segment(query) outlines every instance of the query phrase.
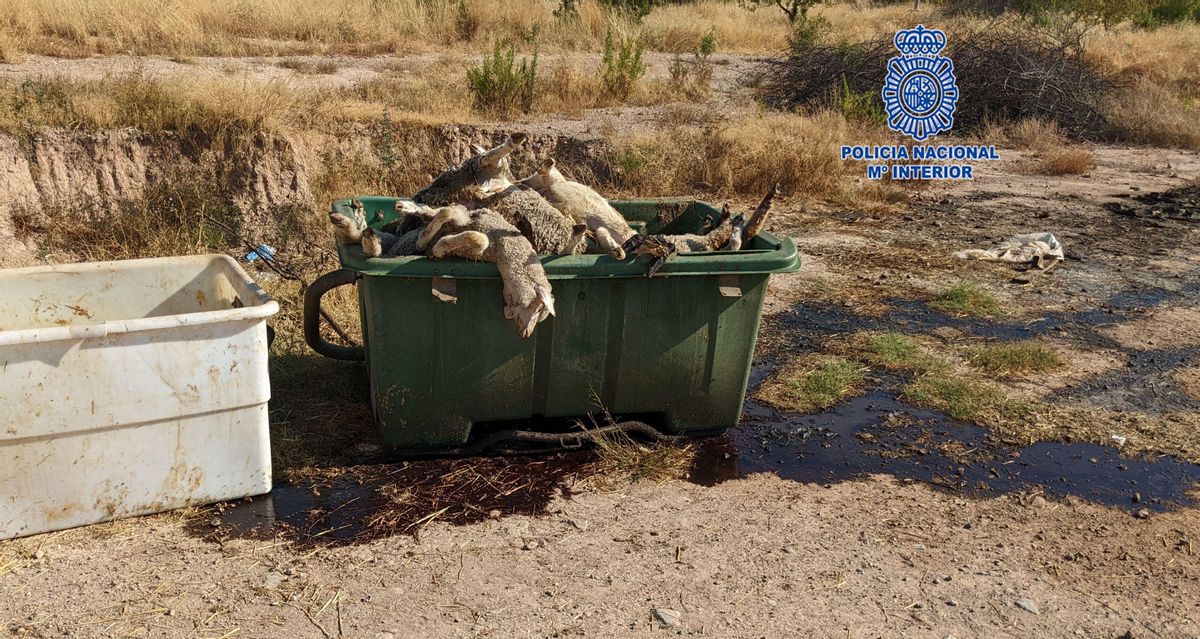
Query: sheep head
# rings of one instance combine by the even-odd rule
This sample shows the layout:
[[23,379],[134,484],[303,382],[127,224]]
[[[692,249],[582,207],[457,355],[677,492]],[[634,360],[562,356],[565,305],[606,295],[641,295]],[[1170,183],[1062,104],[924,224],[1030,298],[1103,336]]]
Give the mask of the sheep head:
[[543,193],[557,182],[565,180],[565,178],[562,174],[556,167],[556,161],[552,158],[547,158],[541,164],[536,172],[521,180],[520,183],[533,189]]
[[554,300],[549,286],[537,285],[534,291],[534,298],[524,306],[519,306],[512,304],[506,306],[504,312],[506,318],[513,320],[522,339],[526,339],[531,336],[537,324],[549,317],[555,315]]

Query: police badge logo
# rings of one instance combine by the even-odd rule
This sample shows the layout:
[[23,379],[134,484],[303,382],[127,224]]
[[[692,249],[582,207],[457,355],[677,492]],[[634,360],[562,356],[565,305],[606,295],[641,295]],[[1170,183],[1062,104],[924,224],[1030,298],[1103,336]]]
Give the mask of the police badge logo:
[[921,141],[951,128],[958,95],[952,60],[938,54],[946,45],[945,32],[919,25],[914,29],[897,31],[894,40],[895,46],[902,55],[890,59],[882,93],[889,128]]

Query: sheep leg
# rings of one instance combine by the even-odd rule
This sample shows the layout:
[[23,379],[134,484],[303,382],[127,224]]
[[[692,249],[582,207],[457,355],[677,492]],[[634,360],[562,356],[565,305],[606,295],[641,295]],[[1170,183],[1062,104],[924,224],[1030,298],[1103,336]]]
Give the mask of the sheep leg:
[[730,207],[728,203],[725,203],[722,208],[722,212],[715,220],[712,218],[706,218],[704,223],[698,233],[700,235],[706,235],[722,225],[730,216]]
[[731,234],[723,250],[727,250],[736,251],[741,249],[743,241],[743,235],[745,224],[745,218],[739,214],[733,221]]
[[607,253],[616,260],[625,260],[625,251],[621,245],[613,237],[610,231],[605,227],[599,227],[594,232],[598,243],[603,251]]
[[623,249],[628,252],[637,252],[647,240],[647,236],[641,233],[636,233],[628,239],[622,246]]
[[448,255],[456,256],[472,260],[481,260],[490,243],[488,237],[479,231],[466,231],[442,237],[434,244],[431,250],[431,258],[440,259]]
[[527,137],[526,133],[513,133],[500,145],[492,149],[487,151],[480,156],[480,164],[483,166],[494,167],[514,150],[526,141]]
[[587,226],[583,224],[578,224],[573,226],[572,231],[572,235],[568,243],[567,249],[562,253],[565,255],[573,255],[585,253],[587,250]]
[[366,228],[367,224],[365,212],[365,208],[362,202],[358,200],[353,200],[352,204],[354,215],[353,221],[358,229]]
[[779,194],[779,185],[777,183],[769,190],[752,215],[746,225],[743,235],[747,242],[755,237],[764,227],[774,198]]
[[351,218],[337,213],[331,213],[329,217],[330,222],[334,229],[334,234],[336,242],[340,245],[359,244],[361,240],[362,233]]
[[452,206],[440,209],[422,231],[417,241],[416,248],[418,252],[424,252],[431,242],[441,231],[443,226],[447,224],[461,226],[468,224],[470,219],[469,212],[462,206]]

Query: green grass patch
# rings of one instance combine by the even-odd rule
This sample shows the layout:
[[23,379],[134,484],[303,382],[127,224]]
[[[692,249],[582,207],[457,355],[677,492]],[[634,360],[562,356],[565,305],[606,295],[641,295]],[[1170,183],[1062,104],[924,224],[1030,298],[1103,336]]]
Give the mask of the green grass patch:
[[801,412],[825,409],[836,404],[856,390],[863,380],[865,369],[858,363],[843,359],[834,359],[818,363],[816,367],[796,375],[786,372],[781,375],[779,380],[764,386],[760,396],[781,409]]
[[952,377],[936,374],[927,374],[919,377],[903,389],[902,397],[907,400],[933,407],[956,419],[984,425],[1001,425],[1029,414],[1033,407],[1027,402],[1007,398],[1002,390],[987,382],[960,377]]
[[865,357],[869,362],[890,368],[925,372],[944,369],[949,366],[946,362],[926,352],[915,337],[896,332],[886,332],[867,335],[864,345]]
[[982,316],[1002,314],[1003,308],[998,298],[988,290],[974,283],[963,281],[956,284],[937,297],[929,306],[935,309],[951,315],[966,316]]
[[968,362],[973,366],[995,376],[1002,377],[1017,374],[1052,371],[1063,366],[1064,362],[1056,352],[1044,346],[1033,343],[999,343],[973,347],[968,350]]

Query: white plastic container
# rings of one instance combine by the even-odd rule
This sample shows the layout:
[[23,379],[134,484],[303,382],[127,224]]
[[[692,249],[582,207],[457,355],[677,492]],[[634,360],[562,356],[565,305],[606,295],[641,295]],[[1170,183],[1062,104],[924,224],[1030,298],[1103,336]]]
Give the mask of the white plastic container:
[[0,539],[270,492],[271,478],[267,404],[270,395],[265,320],[279,308],[229,256],[209,255],[0,270]]

